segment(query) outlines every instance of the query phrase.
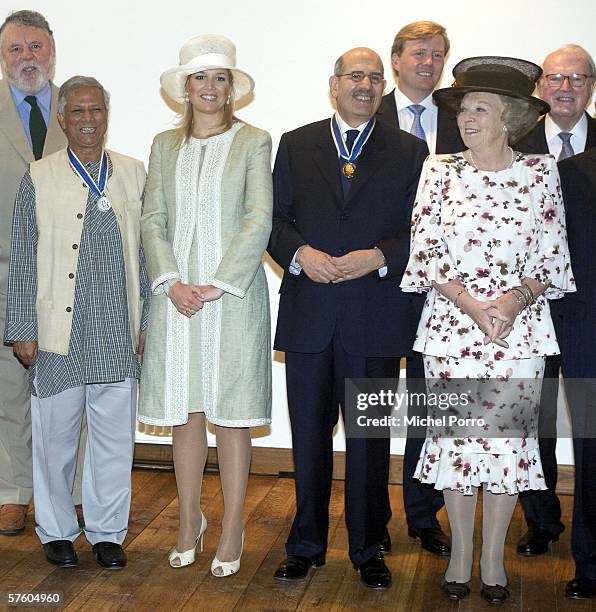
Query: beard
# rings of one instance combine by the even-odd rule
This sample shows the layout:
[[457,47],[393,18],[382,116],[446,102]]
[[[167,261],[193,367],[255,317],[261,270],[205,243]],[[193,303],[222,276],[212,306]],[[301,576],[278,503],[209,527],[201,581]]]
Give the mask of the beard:
[[[11,71],[6,64],[4,58],[0,58],[0,65],[3,73],[8,82],[21,92],[31,95],[36,94],[45,87],[53,75],[55,64],[55,54],[53,53],[47,66],[43,65],[35,59],[22,61]],[[35,68],[35,70],[28,72],[24,70],[27,68]]]

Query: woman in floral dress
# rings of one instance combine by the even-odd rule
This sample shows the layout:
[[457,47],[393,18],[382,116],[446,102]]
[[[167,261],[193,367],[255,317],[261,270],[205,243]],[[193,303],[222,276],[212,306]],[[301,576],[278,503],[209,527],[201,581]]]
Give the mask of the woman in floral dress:
[[[555,158],[548,155],[523,155],[510,147],[534,125],[539,115],[548,111],[548,104],[530,95],[541,72],[540,67],[520,59],[497,57],[479,57],[463,60],[454,68],[455,86],[434,92],[436,102],[456,108],[461,136],[468,149],[462,154],[429,156],[424,164],[413,213],[411,256],[401,284],[403,291],[428,291],[414,349],[423,353],[429,393],[454,392],[466,402],[447,411],[430,411],[431,422],[415,476],[443,491],[452,534],[452,553],[442,589],[451,600],[468,596],[472,569],[474,519],[478,489],[483,488],[483,539],[481,559],[482,597],[494,603],[502,603],[509,595],[503,560],[505,538],[519,491],[545,488],[536,434],[538,405],[545,357],[559,352],[547,301],[574,290],[566,238],[563,207]],[[439,421],[442,414],[484,419],[484,427],[457,428]]]

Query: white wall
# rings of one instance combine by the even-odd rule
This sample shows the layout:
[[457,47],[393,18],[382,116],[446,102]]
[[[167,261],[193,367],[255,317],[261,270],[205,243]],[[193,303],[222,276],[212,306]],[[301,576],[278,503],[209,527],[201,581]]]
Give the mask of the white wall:
[[[177,63],[180,44],[199,33],[223,33],[237,44],[239,66],[251,73],[257,84],[253,102],[238,113],[244,119],[271,132],[275,148],[282,132],[331,114],[326,84],[336,57],[353,46],[370,46],[381,54],[391,86],[390,49],[395,32],[407,22],[429,18],[447,27],[452,46],[442,83],[446,86],[451,83],[451,67],[466,56],[493,54],[517,56],[540,63],[546,53],[563,44],[574,41],[595,54],[593,28],[596,21],[596,4],[587,0],[520,0],[447,2],[440,0],[426,0],[423,11],[394,0],[360,0],[283,2],[279,0],[227,1],[173,0],[166,2],[107,0],[96,3],[53,0],[34,0],[24,3],[0,1],[0,19],[10,11],[25,8],[37,9],[48,18],[57,42],[57,84],[77,73],[97,77],[112,94],[109,147],[147,161],[153,135],[171,127],[175,115],[160,96],[159,74]],[[273,426],[269,432],[256,432],[255,445],[291,447],[286,411],[283,364],[275,359]],[[268,266],[274,321],[277,310],[278,273]],[[572,463],[568,444],[558,452],[561,463]],[[336,448],[343,449],[342,436],[336,436]],[[401,441],[394,441],[394,452],[401,451]]]

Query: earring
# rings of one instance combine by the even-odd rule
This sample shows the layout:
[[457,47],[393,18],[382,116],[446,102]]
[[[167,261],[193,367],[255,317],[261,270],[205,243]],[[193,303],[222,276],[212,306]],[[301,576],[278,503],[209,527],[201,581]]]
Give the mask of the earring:
[[502,131],[504,132],[508,132],[508,130],[507,125],[503,125],[502,127]]
[[188,93],[185,93],[184,96],[184,101],[185,103],[189,103],[190,102],[190,98]]
[[231,96],[229,95],[227,99],[226,103],[228,106],[231,102]]

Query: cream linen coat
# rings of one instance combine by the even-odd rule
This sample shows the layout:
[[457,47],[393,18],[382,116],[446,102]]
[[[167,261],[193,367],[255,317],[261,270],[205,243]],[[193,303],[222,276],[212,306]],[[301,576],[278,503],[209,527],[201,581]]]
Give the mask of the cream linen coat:
[[[267,133],[245,124],[236,124],[225,138],[233,137],[227,157],[222,157],[223,173],[215,188],[222,193],[219,228],[203,227],[197,220],[189,258],[188,279],[180,275],[173,248],[180,195],[176,183],[178,157],[180,152],[175,131],[167,131],[156,136],[152,146],[141,224],[148,273],[154,294],[151,304],[139,400],[139,421],[150,424],[171,425],[186,423],[189,412],[204,411],[210,423],[227,426],[253,426],[270,422],[271,402],[271,366],[269,298],[262,258],[270,236],[272,215],[271,140]],[[208,303],[189,320],[188,346],[182,348],[183,360],[168,357],[168,344],[172,348],[172,334],[168,317],[184,317],[176,312],[168,314],[168,298],[164,291],[163,280],[180,277],[186,282],[217,285],[227,292],[216,302]],[[219,242],[221,257],[214,265],[215,275],[202,279],[196,262],[200,246],[213,239]],[[183,397],[184,401],[174,401],[172,396]]]

